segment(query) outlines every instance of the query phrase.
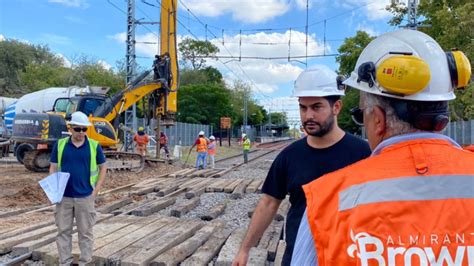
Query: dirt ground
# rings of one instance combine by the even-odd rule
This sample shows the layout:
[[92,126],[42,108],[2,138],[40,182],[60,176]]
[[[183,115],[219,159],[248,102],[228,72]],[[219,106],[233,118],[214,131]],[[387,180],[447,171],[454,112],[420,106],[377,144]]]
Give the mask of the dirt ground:
[[[48,175],[46,173],[37,173],[29,171],[22,164],[5,164],[0,161],[0,212],[4,212],[33,206],[48,205],[49,201],[37,182]],[[152,165],[148,164],[142,172],[138,173],[134,173],[125,171],[115,172],[108,172],[105,183],[102,190],[106,190],[111,189],[128,184],[138,182],[145,179],[182,169],[179,163],[172,165],[161,163],[157,163]]]

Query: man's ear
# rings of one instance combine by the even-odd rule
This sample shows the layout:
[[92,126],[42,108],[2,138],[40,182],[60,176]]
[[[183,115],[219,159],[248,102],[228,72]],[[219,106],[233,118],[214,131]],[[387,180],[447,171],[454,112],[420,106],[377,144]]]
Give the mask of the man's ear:
[[387,127],[386,121],[386,117],[385,112],[381,107],[377,106],[376,105],[373,109],[373,114],[374,128],[376,135],[384,135],[386,131],[386,125]]
[[332,110],[333,108],[333,112],[335,115],[339,115],[340,111],[341,112],[343,105],[342,100],[337,100],[333,105]]

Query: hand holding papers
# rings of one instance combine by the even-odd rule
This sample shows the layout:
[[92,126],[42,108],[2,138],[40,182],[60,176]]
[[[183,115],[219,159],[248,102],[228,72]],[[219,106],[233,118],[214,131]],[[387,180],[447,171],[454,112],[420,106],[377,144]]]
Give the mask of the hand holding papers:
[[39,181],[39,183],[42,188],[46,194],[51,203],[54,204],[61,202],[70,174],[69,173],[61,172],[56,172]]

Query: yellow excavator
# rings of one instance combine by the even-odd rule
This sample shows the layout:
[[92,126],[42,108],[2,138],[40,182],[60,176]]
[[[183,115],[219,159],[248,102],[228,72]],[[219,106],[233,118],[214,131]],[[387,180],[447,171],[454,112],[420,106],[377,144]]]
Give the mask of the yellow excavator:
[[140,171],[144,165],[144,158],[137,154],[117,151],[119,122],[119,115],[138,102],[146,96],[150,96],[148,104],[155,118],[161,118],[161,125],[170,125],[174,124],[177,106],[178,71],[176,33],[177,0],[161,0],[161,37],[160,56],[156,56],[153,66],[153,70],[149,70],[143,73],[127,85],[125,89],[109,97],[104,93],[92,93],[57,99],[51,112],[45,113],[17,113],[13,122],[13,132],[11,140],[15,143],[15,152],[19,161],[23,163],[27,169],[38,172],[48,171],[51,151],[57,139],[68,136],[67,121],[73,111],[81,111],[87,114],[92,125],[88,128],[87,134],[89,138],[97,140],[104,149],[108,162],[108,169],[128,169],[134,171]]

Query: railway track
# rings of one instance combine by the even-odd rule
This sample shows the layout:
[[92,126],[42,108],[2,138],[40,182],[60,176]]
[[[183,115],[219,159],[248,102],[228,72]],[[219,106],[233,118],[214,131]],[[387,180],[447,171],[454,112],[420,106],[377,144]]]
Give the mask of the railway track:
[[[219,265],[230,263],[242,238],[249,219],[247,214],[252,211],[258,199],[265,173],[270,166],[269,160],[261,160],[275,157],[277,152],[289,143],[271,144],[250,154],[248,167],[239,167],[243,164],[235,164],[227,168],[197,170],[193,168],[182,169],[173,173],[151,178],[135,184],[131,184],[103,193],[102,197],[112,197],[117,199],[97,208],[101,218],[94,228],[95,237],[94,258],[96,265],[173,265],[179,263],[183,265],[206,265],[214,262]],[[37,213],[51,216],[51,221],[40,227],[24,227],[12,233],[0,233],[0,253],[15,259],[40,261],[48,265],[57,263],[58,257],[55,241],[56,228],[52,221],[52,208],[44,208]],[[251,258],[255,261],[264,263],[268,261],[278,263],[284,243],[280,242],[283,229],[283,218],[290,204],[285,203],[274,221],[262,238],[257,248],[251,252]],[[220,160],[219,164],[242,160],[240,155]],[[73,252],[76,257],[79,253],[77,243],[73,243]]]

